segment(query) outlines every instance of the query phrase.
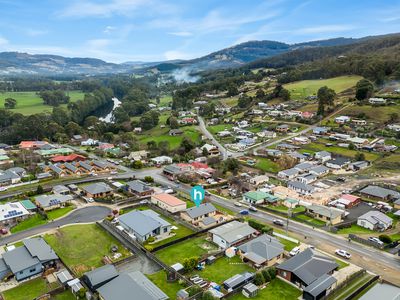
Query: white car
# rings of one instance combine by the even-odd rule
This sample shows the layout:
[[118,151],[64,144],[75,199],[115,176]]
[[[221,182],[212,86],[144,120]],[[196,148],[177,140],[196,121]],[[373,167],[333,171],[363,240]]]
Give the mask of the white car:
[[383,245],[384,244],[379,238],[375,237],[369,237],[368,240],[375,243],[379,245]]
[[293,256],[297,255],[300,251],[300,247],[296,247],[292,249],[289,254],[292,256]]
[[239,202],[235,202],[234,205],[238,207],[242,207],[242,204]]
[[0,187],[0,191],[5,191],[9,188],[6,187]]
[[193,275],[195,276],[190,277],[190,281],[192,281],[192,282],[197,279],[201,277],[198,275]]
[[199,277],[199,278],[194,279],[192,282],[195,284],[199,284],[203,282],[203,279]]
[[350,259],[351,258],[351,254],[346,251],[342,249],[336,249],[335,254],[342,257],[346,259]]

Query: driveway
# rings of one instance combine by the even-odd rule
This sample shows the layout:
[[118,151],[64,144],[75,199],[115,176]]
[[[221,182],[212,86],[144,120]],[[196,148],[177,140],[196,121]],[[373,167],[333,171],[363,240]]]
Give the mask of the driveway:
[[38,235],[42,234],[47,231],[58,228],[60,226],[78,223],[84,223],[95,222],[105,218],[111,211],[108,207],[100,206],[91,206],[75,210],[63,218],[43,225],[39,226],[23,231],[9,235],[0,239],[0,246],[18,241],[31,236]]

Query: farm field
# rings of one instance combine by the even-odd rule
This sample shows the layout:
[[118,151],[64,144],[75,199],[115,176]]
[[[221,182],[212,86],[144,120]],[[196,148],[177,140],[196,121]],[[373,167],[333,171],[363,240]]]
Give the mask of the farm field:
[[[102,258],[107,255],[111,256],[110,248],[114,245],[118,246],[118,252],[122,254],[121,260],[122,259],[131,255],[131,253],[109,234],[96,224],[91,224],[87,225],[73,225],[59,229],[53,234],[46,234],[44,238],[66,265],[70,267],[77,276],[80,276],[93,268],[99,267],[103,265]],[[96,240],[96,244],[92,242]]]
[[330,88],[334,89],[336,93],[339,93],[355,86],[358,81],[363,78],[360,76],[338,76],[340,77],[329,78],[331,79],[310,80],[306,80],[290,83],[283,86],[291,92],[291,98],[294,99],[298,98],[303,99],[311,95],[316,95],[319,88],[323,86],[327,86]]
[[[28,115],[45,112],[51,112],[53,108],[52,106],[46,105],[43,104],[43,100],[34,92],[0,92],[0,108],[4,108],[4,102],[6,98],[13,98],[17,100],[17,104],[16,108],[11,110],[16,113],[20,113],[24,115]],[[84,93],[80,91],[69,91],[68,95],[69,95],[71,102],[75,102],[84,98]],[[62,107],[66,107],[66,104],[60,106]]]

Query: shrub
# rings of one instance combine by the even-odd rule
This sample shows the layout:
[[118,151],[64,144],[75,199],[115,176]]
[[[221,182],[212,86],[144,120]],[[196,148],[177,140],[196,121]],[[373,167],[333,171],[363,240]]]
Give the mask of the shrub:
[[146,241],[146,242],[151,243],[155,241],[155,238],[153,236],[149,237]]
[[380,240],[385,243],[390,244],[388,243],[392,243],[392,240],[390,236],[384,234],[379,236],[379,240]]
[[271,277],[269,273],[269,270],[268,269],[264,269],[262,272],[262,274],[265,280],[265,282],[269,282],[271,281]]
[[262,273],[261,272],[257,272],[255,275],[254,282],[255,285],[260,286],[264,284],[265,282],[265,278],[264,278]]
[[249,226],[250,226],[255,229],[259,231],[263,231],[261,230],[266,226],[263,224],[258,222],[258,221],[251,219],[248,222]]
[[277,272],[275,267],[271,267],[268,269],[270,276],[271,280],[276,278],[276,274]]
[[184,267],[186,271],[191,271],[195,269],[198,264],[199,260],[199,258],[195,257],[190,257],[192,258],[188,258],[184,259],[183,264]]

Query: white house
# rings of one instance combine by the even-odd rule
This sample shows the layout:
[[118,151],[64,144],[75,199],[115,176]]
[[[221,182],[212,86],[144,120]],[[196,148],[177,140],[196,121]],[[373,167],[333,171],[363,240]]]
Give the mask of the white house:
[[326,163],[324,162],[328,161],[332,159],[332,156],[330,152],[324,151],[318,151],[320,152],[316,152],[314,156],[315,158],[316,159],[320,161],[322,163]]
[[167,156],[160,156],[153,158],[150,160],[156,164],[170,164],[174,161],[173,160],[171,157]]
[[392,226],[392,218],[389,217],[383,213],[382,213],[378,211],[370,211],[366,213],[357,218],[357,225],[372,230],[383,231],[387,229]]
[[335,122],[339,124],[343,124],[347,123],[351,121],[351,118],[348,116],[340,116],[335,118]]

